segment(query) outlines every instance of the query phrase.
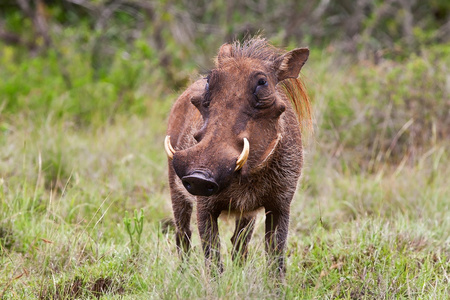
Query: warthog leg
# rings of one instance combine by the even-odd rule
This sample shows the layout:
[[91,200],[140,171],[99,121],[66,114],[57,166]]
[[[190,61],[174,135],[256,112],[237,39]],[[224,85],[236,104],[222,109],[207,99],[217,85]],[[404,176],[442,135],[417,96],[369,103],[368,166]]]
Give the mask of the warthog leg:
[[184,259],[185,255],[189,252],[191,244],[191,236],[190,221],[193,208],[191,203],[184,199],[183,195],[179,195],[174,198],[172,203],[176,229],[176,239],[177,249],[179,254],[182,259]]
[[288,233],[289,219],[289,211],[277,210],[268,210],[266,207],[265,236],[265,241],[266,251],[268,255],[269,265],[274,266],[281,277],[283,277],[286,271],[284,259],[284,252]]
[[246,259],[247,255],[247,247],[252,235],[254,229],[255,217],[236,217],[236,225],[234,233],[231,239],[232,245],[233,243],[232,257],[235,262],[237,259],[241,258],[240,262],[242,262]]
[[220,243],[218,225],[218,219],[219,213],[212,214],[198,206],[197,209],[197,219],[200,237],[206,261],[206,265],[208,269],[212,270],[213,264],[217,265],[217,270],[220,274],[224,269],[220,260]]

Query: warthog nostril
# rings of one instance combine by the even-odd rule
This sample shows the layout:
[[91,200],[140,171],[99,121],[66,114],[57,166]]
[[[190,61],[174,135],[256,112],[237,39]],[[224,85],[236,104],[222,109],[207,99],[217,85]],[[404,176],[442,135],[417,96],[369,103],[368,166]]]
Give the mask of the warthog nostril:
[[219,187],[218,185],[212,177],[205,173],[200,171],[196,171],[188,175],[183,177],[182,182],[184,186],[188,192],[194,195],[203,196],[210,196],[214,194],[218,191]]

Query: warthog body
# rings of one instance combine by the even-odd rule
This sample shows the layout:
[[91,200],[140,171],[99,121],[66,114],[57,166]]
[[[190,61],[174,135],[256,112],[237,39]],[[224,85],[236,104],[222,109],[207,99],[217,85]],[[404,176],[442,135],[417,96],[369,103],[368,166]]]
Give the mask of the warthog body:
[[264,39],[256,37],[243,43],[225,44],[220,48],[215,67],[208,76],[195,82],[178,98],[171,111],[165,144],[169,160],[169,182],[176,229],[176,242],[181,255],[189,251],[191,234],[190,222],[193,205],[196,204],[198,228],[207,262],[216,261],[221,269],[219,249],[218,218],[221,213],[234,214],[236,218],[236,228],[232,238],[233,248],[233,258],[246,256],[247,244],[252,234],[256,212],[261,208],[265,209],[266,250],[277,263],[277,268],[284,274],[284,252],[288,231],[290,206],[301,172],[303,158],[300,123],[310,125],[310,104],[302,84],[297,78],[301,68],[308,58],[309,50],[303,47],[286,53],[269,45]]

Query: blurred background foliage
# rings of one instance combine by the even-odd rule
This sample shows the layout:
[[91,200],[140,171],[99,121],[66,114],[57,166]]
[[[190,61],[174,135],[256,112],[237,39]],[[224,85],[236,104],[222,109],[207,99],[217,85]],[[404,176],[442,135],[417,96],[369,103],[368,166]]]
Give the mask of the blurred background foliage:
[[[306,75],[310,90],[316,101],[319,140],[327,140],[323,147],[338,157],[345,156],[346,148],[356,149],[358,170],[364,160],[368,170],[382,160],[400,162],[405,156],[412,157],[432,141],[449,138],[450,118],[449,113],[450,1],[389,0],[383,1],[361,0],[316,1],[270,0],[254,1],[180,0],[147,1],[139,0],[3,0],[0,4],[0,71],[1,118],[7,120],[20,114],[28,118],[49,117],[71,120],[76,127],[113,122],[117,113],[138,115],[159,114],[162,120],[178,92],[187,85],[195,74],[201,73],[212,67],[212,58],[222,43],[262,33],[275,45],[287,48],[307,45],[312,49],[311,68]],[[7,130],[8,122],[2,121],[3,130]]]

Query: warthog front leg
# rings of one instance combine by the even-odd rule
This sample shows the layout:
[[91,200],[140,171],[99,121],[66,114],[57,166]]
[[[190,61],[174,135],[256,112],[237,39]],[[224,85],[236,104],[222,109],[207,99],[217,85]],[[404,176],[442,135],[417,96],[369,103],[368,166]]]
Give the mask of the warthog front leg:
[[247,255],[247,247],[252,235],[254,229],[255,217],[236,217],[236,225],[234,233],[231,239],[233,245],[232,256],[233,260],[241,259],[240,262],[242,262],[246,259]]
[[219,273],[223,272],[223,267],[220,260],[220,244],[218,226],[218,218],[219,214],[213,214],[207,211],[202,210],[201,207],[198,207],[197,214],[197,218],[199,233],[201,239],[202,247],[204,252],[206,263],[207,268],[212,268],[215,264]]
[[285,261],[284,255],[286,242],[288,233],[289,219],[289,211],[275,210],[266,210],[265,233],[265,246],[269,261],[270,266],[276,267],[277,271],[282,278],[286,272]]
[[178,253],[182,260],[189,252],[191,245],[191,236],[190,221],[193,207],[189,201],[185,200],[182,195],[174,195],[172,201],[173,211],[176,230],[176,242]]

